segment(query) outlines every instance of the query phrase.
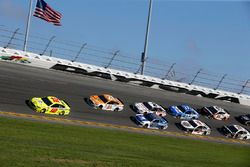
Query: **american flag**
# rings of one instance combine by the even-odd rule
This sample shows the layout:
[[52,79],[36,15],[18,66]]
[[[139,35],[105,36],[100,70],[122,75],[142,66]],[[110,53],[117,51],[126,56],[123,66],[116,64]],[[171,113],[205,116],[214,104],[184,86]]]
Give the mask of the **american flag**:
[[60,19],[62,18],[62,14],[61,14],[53,9],[43,0],[37,0],[37,2],[35,10],[33,16],[40,18],[48,22],[50,22],[57,26],[61,26]]

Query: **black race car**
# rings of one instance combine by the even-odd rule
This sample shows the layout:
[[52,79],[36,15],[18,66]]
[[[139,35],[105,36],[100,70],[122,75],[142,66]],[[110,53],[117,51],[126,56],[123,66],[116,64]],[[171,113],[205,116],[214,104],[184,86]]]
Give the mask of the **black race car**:
[[245,125],[250,126],[250,114],[246,114],[248,115],[242,115],[238,117],[238,119],[241,123]]

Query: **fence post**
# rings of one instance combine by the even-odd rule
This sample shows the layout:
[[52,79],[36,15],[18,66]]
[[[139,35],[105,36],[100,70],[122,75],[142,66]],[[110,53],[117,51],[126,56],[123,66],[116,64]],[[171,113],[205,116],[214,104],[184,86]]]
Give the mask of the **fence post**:
[[81,53],[83,49],[87,44],[88,43],[84,43],[81,47],[80,49],[73,60],[70,61],[75,62]]
[[173,67],[177,64],[175,63],[173,63],[166,74],[164,78],[161,79],[166,79],[171,71],[172,71]]
[[142,67],[142,65],[140,64],[138,69],[135,73],[134,71],[134,74],[138,74]]
[[193,79],[189,84],[189,85],[193,84],[193,83],[197,77],[198,75],[202,70],[203,69],[199,69],[199,70],[196,74]]
[[14,38],[16,34],[19,30],[19,28],[18,28],[13,32],[12,36],[7,44],[4,48],[8,48]]
[[54,51],[50,50],[50,54],[49,57],[52,57],[53,52]]
[[119,50],[115,52],[114,53],[108,64],[104,67],[107,68],[108,68],[111,64],[114,59],[118,54],[120,51]]
[[216,88],[213,89],[216,90],[217,90],[226,76],[228,75],[226,74],[223,75],[223,76],[216,87]]
[[52,36],[48,42],[43,52],[40,54],[41,56],[44,55],[44,54],[49,46],[53,39],[55,39],[55,36]]
[[241,94],[244,90],[247,85],[250,81],[250,79],[248,79],[242,87],[241,91],[237,94]]

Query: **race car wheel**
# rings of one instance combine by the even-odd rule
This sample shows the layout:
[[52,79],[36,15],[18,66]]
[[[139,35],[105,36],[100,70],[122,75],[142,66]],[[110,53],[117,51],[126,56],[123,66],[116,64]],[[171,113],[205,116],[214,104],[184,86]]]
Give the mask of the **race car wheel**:
[[64,115],[65,113],[65,111],[62,111],[58,114],[60,115]]
[[114,112],[118,112],[119,110],[119,108],[115,108],[114,111]]
[[98,107],[101,109],[104,107],[101,105]]
[[147,128],[148,128],[148,124],[146,124],[142,127]]
[[42,109],[41,112],[41,113],[45,113],[46,111],[46,109]]
[[244,137],[243,140],[247,140],[247,137]]

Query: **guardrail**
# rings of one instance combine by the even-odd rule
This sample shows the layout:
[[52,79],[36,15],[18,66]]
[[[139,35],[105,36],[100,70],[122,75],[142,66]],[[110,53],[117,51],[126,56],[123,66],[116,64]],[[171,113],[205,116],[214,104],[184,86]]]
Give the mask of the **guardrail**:
[[239,94],[226,91],[218,90],[213,89],[195,85],[191,84],[178,82],[159,78],[150,76],[137,74],[114,69],[110,68],[87,64],[69,60],[42,55],[37,54],[29,52],[25,52],[18,50],[0,47],[0,61],[6,61],[20,63],[28,65],[42,68],[59,70],[86,75],[96,76],[116,81],[131,83],[149,87],[159,89],[173,91],[180,93],[184,93],[192,95],[199,96],[232,102],[250,106],[250,96],[243,94]]

